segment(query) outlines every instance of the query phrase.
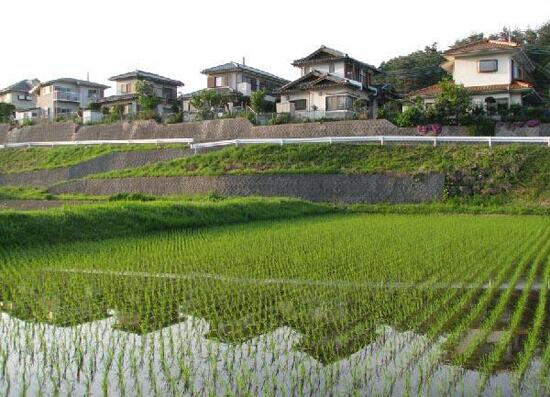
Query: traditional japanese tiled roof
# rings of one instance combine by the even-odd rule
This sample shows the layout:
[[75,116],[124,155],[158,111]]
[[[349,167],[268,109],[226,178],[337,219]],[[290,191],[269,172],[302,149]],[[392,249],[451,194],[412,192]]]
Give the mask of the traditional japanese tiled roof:
[[38,79],[35,79],[31,80],[23,80],[9,86],[5,88],[0,90],[0,94],[3,94],[9,92],[22,92],[29,93],[32,89],[35,86],[40,83]]
[[[292,65],[298,67],[314,64],[324,61],[328,61],[347,60],[374,71],[380,73],[381,71],[374,66],[364,62],[358,60],[351,57],[347,54],[341,51],[330,48],[323,45],[315,51],[304,58],[298,59],[292,62]],[[324,53],[329,56],[319,58],[318,56]]]
[[[480,86],[474,86],[464,87],[471,93],[491,93],[496,92],[519,91],[529,91],[534,89],[533,84],[523,81],[517,80],[509,84],[486,85]],[[440,84],[436,84],[431,86],[420,89],[409,93],[406,97],[434,97],[438,95],[441,91]]]
[[348,79],[329,73],[322,72],[314,70],[294,81],[287,84],[279,89],[278,92],[286,92],[296,90],[308,90],[330,86],[350,86],[358,89],[362,89],[363,85],[356,81]]
[[290,81],[275,75],[256,68],[235,62],[229,62],[224,64],[205,69],[200,73],[208,75],[219,73],[224,73],[236,71],[245,71],[252,74],[271,80],[280,84],[285,84]]
[[108,79],[111,81],[115,81],[137,78],[135,79],[142,79],[171,85],[178,86],[184,86],[183,82],[152,73],[139,70],[134,70],[136,71],[129,72],[114,76]]
[[444,52],[445,55],[453,55],[465,53],[475,52],[490,51],[511,50],[515,50],[521,47],[518,43],[509,41],[495,40],[484,39],[482,40],[454,47]]

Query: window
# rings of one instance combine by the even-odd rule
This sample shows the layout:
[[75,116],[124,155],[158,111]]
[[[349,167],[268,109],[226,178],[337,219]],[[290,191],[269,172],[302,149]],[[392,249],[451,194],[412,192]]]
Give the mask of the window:
[[66,108],[58,108],[60,107],[56,108],[56,114],[67,114],[72,113],[72,109]]
[[479,60],[478,71],[481,73],[485,73],[494,72],[498,71],[498,60],[494,59],[489,59],[485,60]]
[[31,101],[31,97],[27,95],[18,95],[18,100],[23,101]]
[[335,71],[335,65],[334,63],[330,63],[329,66],[329,73],[334,73]]
[[518,63],[512,60],[512,64],[513,78],[515,80],[519,80],[523,79],[523,72],[522,68],[518,65]]
[[172,101],[174,98],[174,90],[171,88],[163,87],[162,90],[162,95],[164,99],[168,102]]
[[131,93],[131,83],[121,83],[120,86],[120,92],[124,94],[125,93]]
[[223,78],[220,76],[216,76],[215,79],[215,87],[222,87],[223,85]]
[[301,111],[306,110],[307,104],[307,103],[306,99],[302,99],[298,100],[290,101],[290,103],[293,103],[296,111]]
[[348,95],[342,95],[338,96],[331,96],[326,98],[326,110],[328,111],[349,110],[353,110],[353,103],[355,98]]

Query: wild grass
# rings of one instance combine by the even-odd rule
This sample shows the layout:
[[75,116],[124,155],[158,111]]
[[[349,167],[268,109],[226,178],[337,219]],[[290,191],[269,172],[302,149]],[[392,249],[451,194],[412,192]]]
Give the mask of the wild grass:
[[158,149],[160,147],[175,147],[180,148],[183,146],[167,145],[162,146],[152,145],[108,145],[86,146],[80,146],[29,148],[22,148],[6,149],[0,150],[0,174],[18,173],[72,166],[108,153],[117,152],[137,151]]

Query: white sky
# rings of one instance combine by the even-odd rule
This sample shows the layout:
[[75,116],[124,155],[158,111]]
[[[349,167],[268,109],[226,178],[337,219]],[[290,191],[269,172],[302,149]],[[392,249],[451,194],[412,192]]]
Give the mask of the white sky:
[[289,65],[293,60],[305,56],[323,44],[341,50],[362,61],[376,65],[395,56],[407,54],[437,41],[442,49],[474,31],[491,32],[500,30],[504,26],[524,28],[538,26],[550,18],[550,0],[499,1],[487,0],[428,0],[422,1],[390,0],[381,1],[355,0],[340,1],[260,0],[108,0],[32,0],[18,1],[4,0],[0,12],[5,43],[0,66],[0,88],[26,78],[38,78],[43,81],[59,77],[72,77],[85,79],[88,71],[92,81],[113,85],[107,80],[110,76],[137,69],[141,69],[183,81],[183,93],[205,87],[207,78],[199,73],[203,69],[233,60],[241,62],[243,55],[248,65],[262,69],[290,80],[298,77],[298,70]]

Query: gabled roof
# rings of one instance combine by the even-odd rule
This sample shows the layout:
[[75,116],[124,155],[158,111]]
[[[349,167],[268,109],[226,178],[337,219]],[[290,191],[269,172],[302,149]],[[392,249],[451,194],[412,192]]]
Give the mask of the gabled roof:
[[109,86],[102,84],[89,81],[72,78],[59,78],[40,83],[33,88],[33,91],[41,87],[47,86],[51,85],[55,83],[65,83],[74,84],[78,86],[90,87],[95,88],[106,89],[110,88]]
[[184,83],[180,81],[172,79],[152,73],[139,70],[133,71],[114,76],[108,79],[111,81],[115,81],[135,78],[137,79],[141,79],[178,86],[184,86]]
[[475,52],[494,51],[511,50],[516,50],[522,47],[518,43],[509,41],[495,40],[484,39],[482,40],[454,47],[444,52],[445,55],[455,55],[468,53]]
[[236,71],[245,71],[249,73],[254,74],[281,84],[285,84],[290,81],[270,73],[263,71],[259,69],[235,62],[229,62],[224,64],[205,69],[201,73],[206,75],[220,73],[224,73]]
[[294,81],[287,84],[279,89],[278,92],[286,92],[296,90],[309,90],[320,87],[333,86],[349,86],[357,89],[361,89],[364,87],[361,83],[335,75],[330,73],[326,73],[314,70]]
[[[509,84],[502,84],[478,86],[471,86],[464,88],[473,94],[504,92],[514,91],[518,92],[527,91],[534,91],[534,86],[530,83],[523,81],[517,80]],[[436,84],[409,93],[406,97],[436,97],[441,91],[440,84]]]
[[32,89],[35,86],[40,83],[38,79],[33,79],[31,80],[23,80],[9,86],[5,88],[0,90],[0,94],[2,94],[15,91],[16,92],[24,92],[29,93]]
[[322,45],[321,47],[304,58],[298,59],[292,62],[292,65],[298,67],[309,65],[313,65],[326,61],[331,60],[335,61],[340,60],[346,60],[357,64],[363,67],[368,68],[378,73],[382,73],[379,69],[374,66],[364,62],[358,60],[351,57],[347,54],[338,50],[333,49]]

